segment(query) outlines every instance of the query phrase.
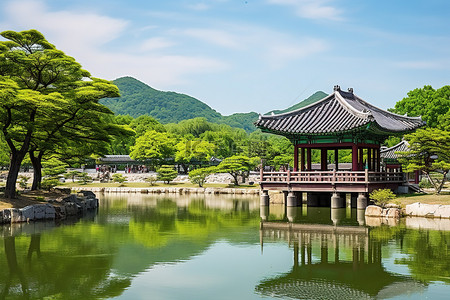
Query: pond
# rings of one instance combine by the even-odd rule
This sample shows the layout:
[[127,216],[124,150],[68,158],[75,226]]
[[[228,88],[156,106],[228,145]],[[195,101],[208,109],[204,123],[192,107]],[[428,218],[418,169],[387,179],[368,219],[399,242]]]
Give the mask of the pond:
[[0,253],[0,299],[253,299],[447,299],[450,289],[450,220],[406,219],[392,226],[376,224],[379,220],[366,219],[354,209],[331,210],[327,208],[286,208],[280,204],[260,209],[258,197],[240,198],[225,196],[177,196],[129,194],[104,195],[100,197],[100,209],[95,213],[61,223],[41,222],[3,226]]

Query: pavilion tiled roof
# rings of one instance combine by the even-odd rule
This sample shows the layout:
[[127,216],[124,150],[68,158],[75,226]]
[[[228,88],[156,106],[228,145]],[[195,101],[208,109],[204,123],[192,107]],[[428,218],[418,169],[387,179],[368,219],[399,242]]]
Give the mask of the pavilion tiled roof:
[[383,159],[396,160],[398,157],[399,156],[395,153],[398,152],[405,152],[409,151],[409,145],[407,141],[403,140],[401,142],[389,148],[381,149],[380,153],[380,157]]
[[401,133],[411,131],[426,124],[420,117],[410,117],[398,115],[381,109],[368,103],[354,94],[352,88],[347,92],[341,91],[339,86],[335,86],[334,92],[322,99],[312,104],[290,112],[276,115],[268,115],[261,116],[254,124],[263,130],[280,134],[309,135],[320,134],[333,134],[351,131],[362,128],[371,128],[371,130],[384,134],[395,133]]

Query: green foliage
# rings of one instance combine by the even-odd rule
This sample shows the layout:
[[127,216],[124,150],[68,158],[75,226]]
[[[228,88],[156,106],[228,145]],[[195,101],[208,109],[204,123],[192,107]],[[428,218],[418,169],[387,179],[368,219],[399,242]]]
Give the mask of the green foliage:
[[73,171],[69,171],[63,176],[67,179],[71,178],[72,180],[72,182],[74,182],[76,177],[78,177],[82,175],[82,172],[75,170],[71,170]]
[[370,199],[377,205],[383,207],[392,200],[396,197],[394,193],[389,189],[377,189],[379,190],[375,190],[369,194]]
[[409,116],[421,116],[423,120],[427,122],[427,126],[444,130],[450,130],[450,85],[447,85],[437,90],[428,85],[427,85],[422,88],[417,88],[407,93],[408,97],[403,98],[402,100],[396,103],[395,108],[390,111],[400,114],[406,114]]
[[168,133],[162,132],[158,132],[154,130],[150,130],[143,135],[136,139],[136,144],[131,147],[131,151],[130,156],[132,159],[145,160],[149,159],[158,160],[163,160],[171,157],[175,152],[176,138],[172,135]]
[[157,180],[163,181],[164,182],[168,184],[174,179],[178,176],[177,172],[172,166],[166,165],[162,165],[157,171]]
[[422,188],[432,188],[433,186],[429,181],[427,178],[422,178],[420,182],[419,183],[419,187]]
[[27,183],[30,178],[29,176],[21,175],[19,175],[18,179],[19,185],[22,189],[26,189],[27,187]]
[[48,177],[43,179],[41,184],[41,188],[45,190],[49,190],[60,184],[59,180],[55,178],[52,178]]
[[203,168],[195,169],[189,172],[189,179],[193,184],[197,184],[200,186],[198,187],[203,187],[203,185],[205,181],[207,176],[217,171],[217,168],[215,167],[206,167],[208,168]]
[[189,162],[193,160],[200,161],[205,161],[209,160],[214,153],[215,145],[206,141],[200,140],[184,140],[179,142],[176,146],[177,151],[175,155],[175,160],[178,162]]
[[157,179],[157,176],[153,175],[149,175],[151,176],[146,177],[144,180],[150,184],[152,186],[153,186]]
[[234,178],[234,183],[237,187],[239,184],[238,178],[241,177],[243,182],[248,176],[249,171],[255,167],[258,163],[259,158],[250,158],[246,156],[238,155],[226,158],[219,164],[217,168],[217,172],[221,172],[228,173]]
[[[446,176],[450,170],[450,132],[432,128],[420,129],[411,134],[405,135],[405,139],[409,144],[410,151],[404,152],[398,152],[399,160],[403,165],[404,170],[407,172],[412,172],[417,170],[421,171],[425,174],[437,193],[441,191],[446,179]],[[441,174],[440,178],[432,176],[431,175],[434,171]]]
[[141,82],[131,77],[122,77],[113,81],[119,88],[121,95],[119,98],[107,98],[102,100],[102,103],[111,108],[115,113],[122,114],[126,114],[135,117],[146,114],[151,116],[163,123],[178,122],[182,120],[191,119],[199,116],[204,117],[211,121],[219,119],[221,115],[202,102],[190,96],[173,92],[165,92],[156,90]]
[[86,184],[91,182],[93,181],[92,177],[87,174],[86,172],[83,172],[77,176],[77,179],[82,183],[80,184],[86,185]]
[[117,173],[114,173],[112,176],[113,182],[120,183],[121,185],[127,180],[125,176],[121,174]]

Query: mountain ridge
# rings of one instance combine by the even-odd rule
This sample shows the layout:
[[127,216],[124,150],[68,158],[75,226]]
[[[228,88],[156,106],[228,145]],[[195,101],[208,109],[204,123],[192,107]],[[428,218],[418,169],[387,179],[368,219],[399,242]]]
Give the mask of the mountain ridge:
[[[180,93],[169,91],[159,91],[140,81],[130,76],[116,78],[113,82],[118,86],[121,96],[114,98],[104,98],[100,102],[110,108],[114,113],[124,115],[129,115],[135,118],[141,115],[150,115],[162,123],[177,123],[183,120],[190,119],[197,117],[203,117],[211,122],[229,125],[233,127],[241,128],[249,132],[255,131],[256,127],[252,124],[258,119],[259,114],[255,112],[245,112],[224,116],[205,103],[193,97]],[[284,110],[275,110],[267,113],[281,113],[293,110],[310,104],[324,97],[318,97],[322,95],[328,95],[323,92],[317,92],[306,99]]]

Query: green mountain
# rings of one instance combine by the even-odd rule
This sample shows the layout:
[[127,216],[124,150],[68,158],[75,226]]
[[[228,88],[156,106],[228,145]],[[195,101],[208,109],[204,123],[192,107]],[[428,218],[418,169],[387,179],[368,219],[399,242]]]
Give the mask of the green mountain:
[[266,114],[266,115],[274,113],[275,114],[279,114],[289,112],[309,105],[318,101],[327,96],[329,95],[322,91],[318,91],[306,99],[290,107],[283,110],[274,110],[267,113]]
[[[256,127],[252,124],[258,119],[259,115],[255,112],[243,113],[236,113],[228,116],[224,116],[196,98],[183,94],[172,92],[159,91],[132,77],[122,77],[113,81],[118,87],[120,91],[121,97],[101,99],[101,103],[105,105],[117,114],[128,115],[135,117],[142,115],[149,115],[155,118],[163,124],[172,123],[177,123],[180,121],[197,117],[203,117],[211,122],[229,125],[233,127],[242,128],[248,132],[256,131]],[[284,110],[275,110],[274,113],[280,113],[290,111],[310,104],[326,96],[324,92],[317,92],[303,101]]]
[[137,117],[141,115],[148,114],[163,123],[176,123],[182,120],[198,117],[204,117],[210,121],[215,121],[221,118],[221,114],[217,112],[204,103],[190,96],[173,92],[166,92],[156,90],[134,78],[130,77],[122,77],[113,81],[118,87],[122,97],[114,98],[110,98],[102,99],[102,103],[111,109],[114,113],[125,115],[127,114],[133,117]]

